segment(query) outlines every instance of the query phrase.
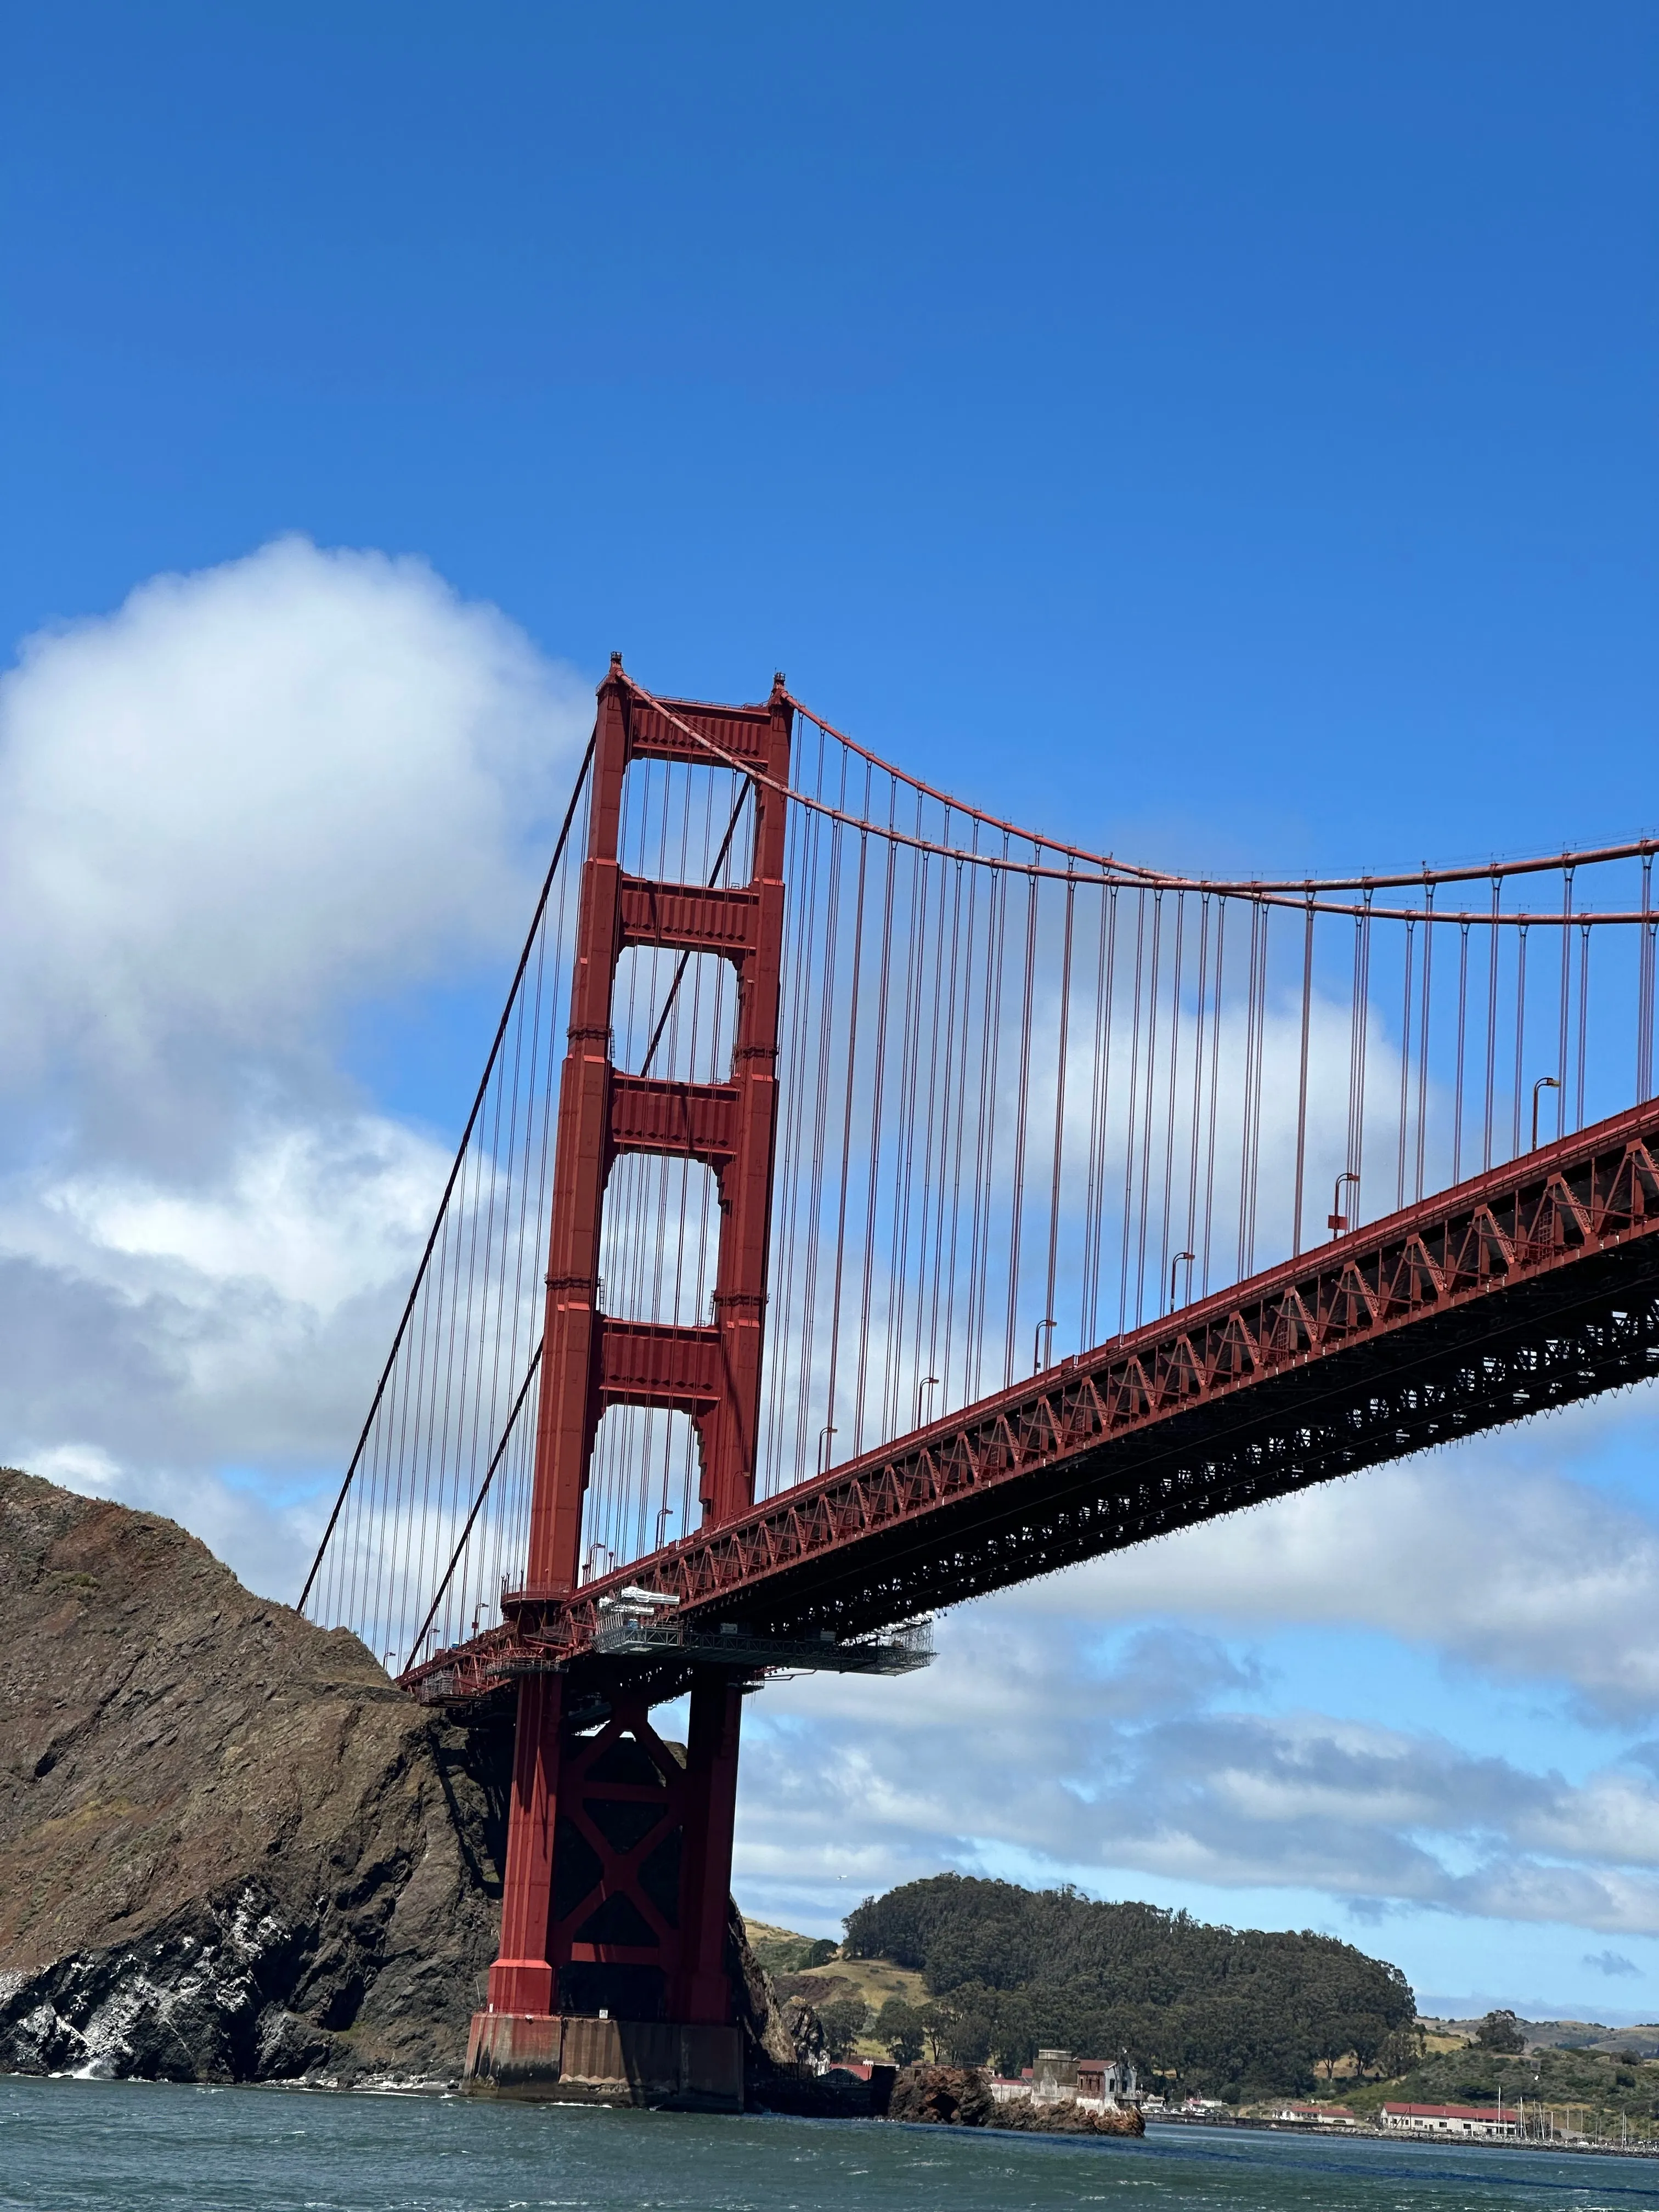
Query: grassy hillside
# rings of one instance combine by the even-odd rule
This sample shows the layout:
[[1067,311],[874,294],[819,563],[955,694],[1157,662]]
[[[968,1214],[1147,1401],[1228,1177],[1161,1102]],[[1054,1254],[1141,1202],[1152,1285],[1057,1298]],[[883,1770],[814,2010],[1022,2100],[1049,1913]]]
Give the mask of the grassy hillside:
[[750,1947],[763,1967],[775,1978],[793,1975],[835,1954],[837,1946],[829,1939],[816,1938],[744,1916],[744,1930]]
[[1523,2098],[1528,2109],[1545,2105],[1554,2109],[1558,2122],[1595,2136],[1619,2137],[1622,2126],[1630,2136],[1650,2138],[1659,2134],[1659,2062],[1627,2052],[1533,2046],[1522,2054],[1499,2054],[1468,2041],[1449,2048],[1449,2038],[1435,2037],[1441,2048],[1428,2051],[1419,2063],[1393,2080],[1340,2084],[1339,2102],[1366,2118],[1377,2117],[1385,2100],[1475,2105],[1514,2111]]
[[921,1973],[884,1960],[848,1959],[826,1941],[745,1917],[745,1931],[752,1949],[774,1978],[780,1999],[800,1998],[823,2015],[853,2004],[864,2009],[864,2032],[853,2039],[844,2053],[881,2061],[891,2054],[873,2032],[883,2007],[896,2000],[916,2008],[927,2005],[928,1998]]

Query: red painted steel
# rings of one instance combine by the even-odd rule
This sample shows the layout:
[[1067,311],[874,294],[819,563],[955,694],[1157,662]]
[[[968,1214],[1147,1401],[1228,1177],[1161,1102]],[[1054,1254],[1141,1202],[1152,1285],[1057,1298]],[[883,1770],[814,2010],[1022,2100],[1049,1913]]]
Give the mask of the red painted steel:
[[[895,1550],[938,1556],[950,1595],[967,1595],[1351,1468],[1656,1371],[1656,1345],[1597,1374],[1547,1378],[1539,1363],[1558,1340],[1571,1358],[1575,1278],[1595,1276],[1595,1297],[1607,1312],[1659,1308],[1659,1102],[1650,1102],[1439,1194],[1033,1378],[663,1550],[407,1673],[404,1683],[435,1696],[488,1694],[506,1663],[571,1667],[591,1650],[602,1599],[626,1581],[672,1595],[688,1613],[710,1607],[777,1629],[824,1620],[865,1629],[902,1616],[908,1585],[891,1572]],[[1312,1406],[1327,1428],[1353,1430],[1353,1444],[1251,1486],[1169,1500],[1133,1524],[1106,1516],[1053,1552],[987,1549],[1005,1498],[1039,1527],[1045,1495],[1059,1499],[1113,1451],[1157,1449],[1160,1430],[1202,1421],[1211,1453],[1249,1423],[1253,1399],[1283,1399],[1291,1434]],[[1361,1433],[1370,1407],[1384,1404],[1391,1376],[1432,1375],[1435,1358],[1498,1372],[1497,1346],[1507,1328],[1525,1352],[1497,1411],[1418,1390],[1409,1423],[1374,1439]],[[1530,1303],[1541,1319],[1508,1325]]]
[[720,1173],[737,1158],[739,1092],[738,1085],[696,1085],[612,1073],[611,1103],[611,1146],[612,1152],[634,1152],[695,1158]]
[[678,1978],[670,1992],[670,2017],[698,2024],[723,2024],[730,2016],[730,1996],[725,1963],[741,1713],[742,1686],[732,1674],[704,1669],[692,1686],[687,1768],[686,1853],[682,1897]]
[[[776,1057],[783,921],[784,817],[793,710],[779,682],[769,703],[750,708],[670,702],[666,714],[641,703],[615,662],[599,694],[588,850],[583,870],[568,1037],[559,1097],[545,1314],[526,1578],[516,1610],[568,1598],[575,1589],[583,1500],[597,1425],[608,1406],[675,1408],[690,1416],[699,1434],[704,1528],[726,1523],[752,1505],[776,1111]],[[502,1952],[489,1978],[490,2010],[545,2014],[561,2002],[560,1982],[577,1968],[653,1969],[672,2019],[715,2024],[727,2018],[724,1943],[738,1727],[737,1692],[721,1674],[695,1691],[690,1762],[684,1776],[649,1729],[643,1704],[620,1696],[599,1738],[570,1739],[559,1688],[533,1672],[521,1680],[504,1893]],[[721,1224],[711,1325],[670,1328],[603,1314],[598,1266],[605,1188],[616,1158],[632,1150],[702,1159],[718,1176]],[[626,876],[617,860],[623,777],[630,760],[650,757],[708,764],[708,752],[690,731],[757,770],[751,882],[736,890],[652,883]],[[661,946],[724,957],[737,968],[738,1007],[731,1081],[704,1085],[621,1074],[610,1061],[612,990],[618,957],[629,945]],[[607,1763],[633,1760],[636,1780],[593,1793]],[[670,1841],[680,1861],[672,1881],[665,1870]]]
[[550,1892],[555,1826],[557,1815],[558,1755],[563,1684],[557,1676],[531,1675],[520,1682],[499,1956],[489,1977],[490,2009],[517,2014],[545,2014],[553,2011],[553,1969],[547,1957],[545,1901]]

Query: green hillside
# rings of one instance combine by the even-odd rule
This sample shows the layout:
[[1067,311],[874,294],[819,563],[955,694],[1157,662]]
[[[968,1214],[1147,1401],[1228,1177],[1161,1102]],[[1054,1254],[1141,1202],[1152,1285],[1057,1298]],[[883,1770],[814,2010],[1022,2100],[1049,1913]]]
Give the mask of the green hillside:
[[1383,2083],[1338,2083],[1340,2102],[1363,2118],[1376,2118],[1384,2100],[1425,2103],[1449,2103],[1528,2112],[1531,2129],[1546,2115],[1558,2129],[1601,2137],[1653,2140],[1659,2118],[1659,2065],[1632,2049],[1597,2050],[1554,2047],[1534,2041],[1525,2023],[1516,2023],[1522,2051],[1492,2050],[1477,2036],[1451,2047],[1431,2051],[1403,2076]]
[[1127,2052],[1165,2088],[1229,2094],[1231,2101],[1310,2088],[1321,2079],[1401,2074],[1418,2055],[1413,1993],[1399,1969],[1327,1936],[1218,1928],[1142,1904],[1093,1902],[1068,1889],[1034,1893],[1008,1883],[942,1875],[865,1900],[848,1918],[843,1958],[885,1959],[920,1972],[930,2001],[930,2040],[958,2063],[993,2062],[1009,2070],[1030,2063],[1038,2046],[1061,2046],[1088,2056]]

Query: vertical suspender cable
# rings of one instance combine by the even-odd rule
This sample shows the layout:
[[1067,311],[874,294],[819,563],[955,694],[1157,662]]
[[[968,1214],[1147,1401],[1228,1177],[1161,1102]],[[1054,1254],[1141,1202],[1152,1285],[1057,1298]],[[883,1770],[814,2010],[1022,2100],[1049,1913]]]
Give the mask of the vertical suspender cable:
[[1461,1149],[1464,1103],[1468,978],[1470,922],[1466,919],[1460,921],[1460,945],[1452,1158],[1452,1182],[1455,1187],[1461,1179]]
[[1247,987],[1245,1038],[1243,1066],[1243,1097],[1235,1281],[1243,1280],[1249,1271],[1251,1162],[1255,1155],[1254,1133],[1260,1103],[1254,1079],[1256,1055],[1257,967],[1260,957],[1260,937],[1265,909],[1258,900],[1250,902],[1251,927]]
[[1218,899],[1213,1009],[1211,1039],[1211,1060],[1201,1270],[1202,1294],[1207,1296],[1209,1286],[1218,1120],[1219,1058],[1222,1024],[1224,938],[1227,903],[1224,896]]
[[[831,1328],[824,1407],[826,1434],[836,1433],[837,1378],[854,1109],[856,1090],[864,918],[866,902],[868,831],[860,830],[849,1001],[846,1077],[837,1204],[835,1266],[831,1304]],[[830,1449],[826,1460],[833,1461],[833,1447]]]
[[879,980],[877,994],[876,1036],[866,1172],[866,1196],[858,1359],[854,1393],[853,1449],[855,1456],[862,1449],[872,1329],[872,1280],[875,1258],[885,1065],[893,936],[892,928],[898,847],[890,842],[887,844],[882,927],[879,942]]
[[1563,869],[1563,884],[1558,1048],[1557,1053],[1556,1134],[1559,1139],[1565,1132],[1566,1107],[1565,1091],[1569,1048],[1571,984],[1571,915],[1574,871],[1570,866]]
[[1185,893],[1176,893],[1176,933],[1172,970],[1168,1079],[1164,1109],[1165,1133],[1160,1253],[1157,1284],[1160,1308],[1171,1269],[1170,1231],[1173,1196],[1176,1098],[1182,1024],[1181,994],[1184,944]]
[[1415,1200],[1421,1201],[1424,1193],[1427,1116],[1429,1043],[1431,1030],[1431,976],[1436,932],[1432,915],[1434,885],[1425,884],[1425,896],[1420,1014],[1419,1026],[1419,1055],[1416,1115]]
[[1522,1101],[1524,1085],[1524,1046],[1526,1009],[1526,981],[1528,926],[1522,921],[1517,930],[1516,995],[1511,1158],[1518,1158],[1521,1152]]
[[[962,1403],[966,1393],[957,1393],[951,1380],[956,1345],[956,1317],[962,1208],[962,1178],[969,1109],[971,1027],[975,980],[974,964],[980,868],[958,863],[957,894],[958,915],[963,882],[967,882],[967,913],[957,934],[961,953],[960,1031],[956,1048],[957,1068],[948,1250],[945,1257],[945,1334],[939,1370],[946,1405]],[[953,986],[955,989],[957,950],[953,946]]]
[[1142,1113],[1141,1158],[1139,1173],[1134,1322],[1138,1328],[1145,1318],[1145,1276],[1150,1209],[1155,1084],[1158,1031],[1158,985],[1162,949],[1163,890],[1154,890],[1152,954],[1146,993],[1147,1034]]
[[1498,921],[1501,892],[1502,878],[1494,874],[1492,884],[1492,920],[1489,930],[1488,991],[1482,1163],[1483,1172],[1489,1170],[1492,1164],[1492,1150],[1498,1015],[1499,935]]
[[1651,884],[1653,856],[1650,852],[1641,856],[1641,921],[1638,955],[1637,1070],[1636,1096],[1638,1103],[1645,1103],[1653,1094],[1653,1064],[1656,1016],[1655,1004],[1656,925],[1652,919]]
[[1396,1211],[1404,1207],[1405,1200],[1410,1089],[1412,1026],[1413,1009],[1414,954],[1415,921],[1407,920],[1404,953],[1404,977],[1401,1054],[1399,1126],[1396,1191]]
[[1254,1273],[1263,1097],[1263,1076],[1271,908],[1264,905],[1261,908],[1261,928],[1254,1011],[1255,1055],[1249,1082],[1253,1105],[1249,1164],[1249,1192],[1244,1274]]
[[979,1260],[974,1324],[974,1395],[981,1394],[991,1254],[992,1221],[1000,1046],[1007,887],[1007,872],[997,869],[987,975],[987,997],[989,1062],[986,1078],[982,1180],[976,1185],[976,1236]]
[[[1055,1115],[1052,1170],[1044,1317],[1046,1322],[1054,1318],[1067,1075],[1067,1054],[1074,915],[1075,886],[1068,881],[1065,894],[1060,1000],[1057,1051]],[[1052,1359],[1052,1334],[1048,1347]]]
[[1576,1091],[1576,1109],[1575,1127],[1582,1128],[1584,1125],[1591,929],[1589,922],[1582,922],[1580,926],[1579,1025]]
[[1079,1331],[1080,1342],[1091,1347],[1098,1340],[1102,1244],[1105,1213],[1107,1158],[1109,1113],[1117,899],[1118,890],[1115,884],[1103,891],[1099,945],[1097,951],[1094,1052],[1091,1077],[1090,1185],[1085,1224],[1083,1310]]
[[1137,893],[1136,939],[1130,1063],[1126,1124],[1122,1222],[1121,1236],[1118,1334],[1122,1334],[1128,1325],[1127,1294],[1139,1086],[1139,1042],[1146,902],[1147,894],[1143,890]]
[[1316,917],[1312,896],[1310,892],[1305,913],[1299,1049],[1297,1132],[1293,1191],[1292,1255],[1299,1255],[1303,1248],[1310,1054]]
[[1012,1188],[1004,1385],[1012,1382],[1016,1353],[1024,1200],[1025,1159],[1030,1099],[1030,1048],[1035,991],[1035,963],[1038,909],[1038,878],[1033,874],[1028,879],[1024,970],[1020,1018],[1021,1027],[1016,1133]]
[[[933,1356],[937,1350],[939,1289],[939,1268],[945,1203],[945,1175],[951,1120],[957,929],[946,924],[946,911],[955,892],[959,921],[960,867],[941,860],[938,872],[939,891],[932,994],[932,1048],[927,1054],[928,1073],[922,1188],[921,1231],[918,1257],[913,1367],[919,1408],[926,1375],[939,1383]],[[948,938],[951,947],[948,987],[945,982],[945,946]],[[928,1346],[925,1366],[921,1343],[926,1331]]]
[[[1189,1255],[1196,1253],[1195,1243],[1201,1110],[1203,1094],[1210,910],[1212,896],[1206,892],[1200,898],[1199,973],[1196,985],[1191,1121],[1188,1140],[1188,1185],[1184,1245]],[[1189,1266],[1188,1275],[1190,1297],[1191,1269]]]

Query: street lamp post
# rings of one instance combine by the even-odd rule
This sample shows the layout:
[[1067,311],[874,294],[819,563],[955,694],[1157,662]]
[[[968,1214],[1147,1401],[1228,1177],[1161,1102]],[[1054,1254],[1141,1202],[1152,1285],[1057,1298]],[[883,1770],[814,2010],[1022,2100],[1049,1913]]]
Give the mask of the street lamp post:
[[1559,1091],[1561,1085],[1559,1079],[1552,1075],[1545,1075],[1536,1079],[1533,1087],[1530,1150],[1536,1151],[1538,1144],[1538,1128],[1540,1091],[1545,1086]]

